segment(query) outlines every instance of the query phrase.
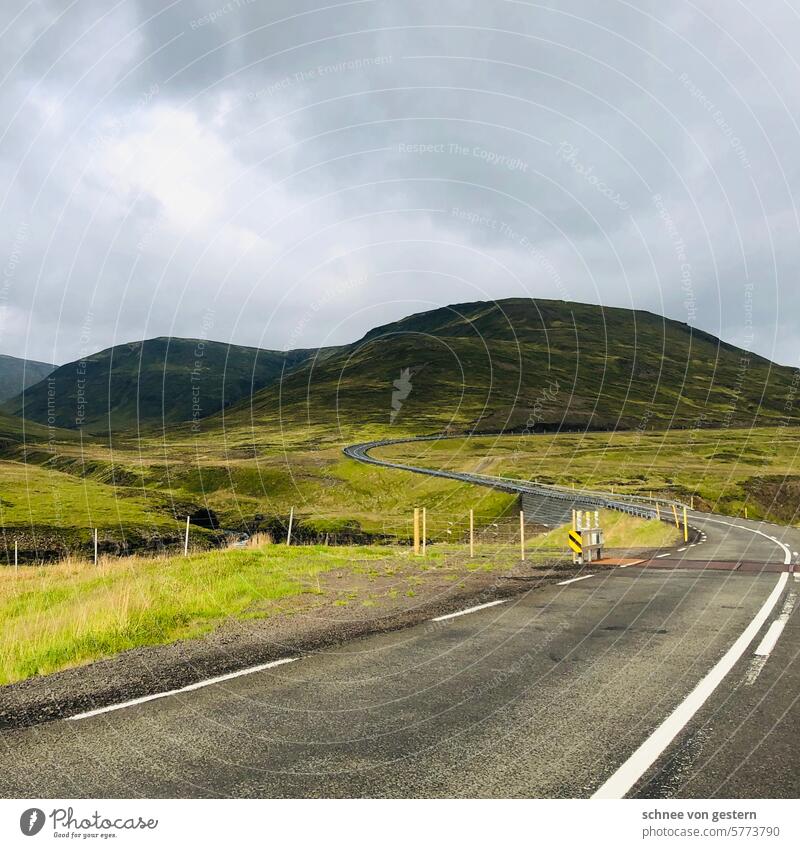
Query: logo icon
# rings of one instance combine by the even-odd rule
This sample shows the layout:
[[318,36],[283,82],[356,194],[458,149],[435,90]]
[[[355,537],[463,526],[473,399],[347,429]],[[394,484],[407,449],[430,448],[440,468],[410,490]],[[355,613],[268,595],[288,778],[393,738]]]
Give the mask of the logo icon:
[[20,818],[20,828],[23,834],[29,836],[33,836],[39,833],[45,824],[45,814],[40,808],[31,808],[24,811]]

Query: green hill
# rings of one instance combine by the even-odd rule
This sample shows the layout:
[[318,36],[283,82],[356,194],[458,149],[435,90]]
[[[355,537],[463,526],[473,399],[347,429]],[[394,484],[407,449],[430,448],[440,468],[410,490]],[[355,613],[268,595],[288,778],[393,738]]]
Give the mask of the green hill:
[[551,300],[512,299],[454,305],[415,315],[370,331],[359,341],[306,362],[226,416],[226,427],[241,419],[269,419],[279,411],[282,422],[388,425],[405,432],[543,430],[575,427],[645,429],[669,426],[736,426],[784,422],[786,401],[793,396],[793,371],[735,347],[690,326],[646,312]]
[[25,389],[39,382],[56,369],[55,365],[33,360],[28,360],[8,355],[0,355],[0,402],[10,399],[21,393]]
[[3,405],[5,412],[36,422],[96,433],[132,429],[137,427],[190,421],[213,414],[261,389],[279,377],[285,367],[292,367],[308,355],[306,351],[280,352],[202,340],[161,337],[145,341],[118,345],[58,368],[45,379]]

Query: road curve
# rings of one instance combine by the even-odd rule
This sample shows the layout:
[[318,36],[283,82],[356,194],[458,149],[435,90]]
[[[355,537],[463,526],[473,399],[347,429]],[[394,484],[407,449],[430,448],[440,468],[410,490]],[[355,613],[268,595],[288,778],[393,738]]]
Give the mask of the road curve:
[[[178,797],[654,797],[799,797],[797,724],[800,686],[800,634],[796,600],[800,585],[793,570],[800,544],[799,530],[692,513],[699,540],[642,566],[594,571],[574,580],[538,587],[497,604],[484,604],[397,631],[374,635],[166,694],[36,726],[0,732],[0,795],[19,798]],[[370,446],[353,446],[348,456],[384,465],[368,455]]]

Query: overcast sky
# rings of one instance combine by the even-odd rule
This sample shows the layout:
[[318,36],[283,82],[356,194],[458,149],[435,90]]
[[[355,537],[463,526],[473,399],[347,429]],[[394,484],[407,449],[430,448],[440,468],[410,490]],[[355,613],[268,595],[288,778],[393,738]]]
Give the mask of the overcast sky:
[[799,219],[794,194],[800,179],[800,14],[786,2],[549,2],[363,0],[328,4],[298,0],[36,2],[11,1],[0,4],[0,352],[61,363],[114,344],[160,335],[203,337],[276,349],[344,343],[381,323],[441,305],[514,296],[536,296],[646,309],[687,322],[788,365],[800,365]]

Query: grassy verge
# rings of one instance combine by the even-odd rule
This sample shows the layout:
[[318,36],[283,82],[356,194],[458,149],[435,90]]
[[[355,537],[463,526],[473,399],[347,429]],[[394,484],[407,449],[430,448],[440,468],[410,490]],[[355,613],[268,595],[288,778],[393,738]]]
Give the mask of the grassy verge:
[[[263,618],[285,611],[290,600],[306,594],[323,596],[320,601],[369,605],[373,602],[353,588],[380,576],[397,575],[392,591],[413,597],[421,575],[432,570],[449,580],[471,571],[508,570],[518,565],[518,550],[513,521],[499,526],[500,537],[479,535],[475,558],[470,560],[467,546],[460,541],[429,544],[426,559],[414,557],[409,547],[365,546],[344,547],[264,545],[257,548],[217,550],[187,556],[103,558],[97,567],[85,561],[66,561],[52,566],[0,570],[0,685],[108,657],[128,649],[200,636],[221,625],[226,619]],[[609,547],[649,547],[672,542],[675,534],[664,525],[614,513],[603,516]],[[565,527],[527,540],[527,567],[567,558]],[[335,602],[323,576],[332,571],[348,579],[335,581],[339,590]]]

